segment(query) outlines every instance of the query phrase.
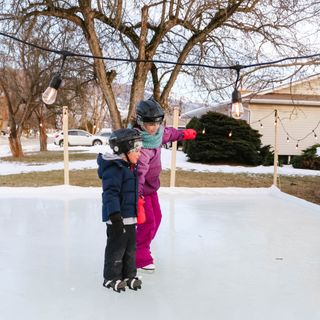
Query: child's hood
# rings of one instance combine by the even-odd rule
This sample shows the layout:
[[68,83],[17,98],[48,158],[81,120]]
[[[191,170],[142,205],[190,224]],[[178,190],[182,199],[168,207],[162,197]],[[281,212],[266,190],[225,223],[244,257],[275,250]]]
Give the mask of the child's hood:
[[120,167],[124,165],[126,163],[125,162],[120,155],[119,155],[108,153],[103,154],[99,153],[97,157],[98,170],[98,174],[101,179],[102,175],[102,174],[104,170],[113,165],[116,164]]

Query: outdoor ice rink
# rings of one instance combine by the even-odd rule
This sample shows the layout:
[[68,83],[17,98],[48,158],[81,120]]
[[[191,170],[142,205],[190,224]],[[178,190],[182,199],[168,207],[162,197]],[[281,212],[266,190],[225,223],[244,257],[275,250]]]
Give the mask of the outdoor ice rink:
[[285,194],[275,189],[198,189],[178,188],[173,190],[164,188],[160,191],[163,219],[157,238],[152,246],[157,270],[152,274],[142,274],[143,288],[137,292],[129,290],[120,294],[102,287],[102,269],[105,240],[105,226],[101,221],[100,188],[60,187],[43,188],[0,188],[0,319],[5,320],[64,320],[137,319],[141,320],[172,319],[261,320],[320,320],[320,207]]

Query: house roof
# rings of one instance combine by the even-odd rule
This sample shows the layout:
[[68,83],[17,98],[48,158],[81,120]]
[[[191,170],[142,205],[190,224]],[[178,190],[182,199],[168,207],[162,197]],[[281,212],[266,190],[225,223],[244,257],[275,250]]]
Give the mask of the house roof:
[[221,107],[227,107],[227,103],[231,104],[229,103],[231,102],[224,102],[216,104],[215,104],[203,107],[197,108],[193,110],[191,110],[180,115],[180,118],[183,119],[191,119],[191,118],[200,116],[210,111],[216,111]]
[[271,89],[268,89],[253,93],[248,93],[242,96],[243,101],[251,103],[260,104],[267,104],[290,105],[297,105],[316,106],[320,106],[319,95],[320,97],[320,75],[319,74],[306,78],[297,81],[284,84]]
[[[318,94],[320,94],[320,90],[319,86],[320,82],[320,74],[316,74],[316,75],[311,76],[298,80],[294,81],[290,81],[289,83],[282,84],[278,86],[271,88],[265,89],[254,93],[256,95],[265,95],[270,93],[277,94],[285,94],[283,93],[292,94],[302,94],[300,90],[304,91],[307,86],[311,93],[314,93],[315,90]],[[254,94],[251,92],[248,93],[242,96],[243,98]]]
[[[320,73],[306,78],[280,85],[275,87],[262,90],[258,92],[247,91],[243,90],[247,93],[242,94],[242,101],[251,103],[260,104],[297,105],[320,106]],[[225,112],[230,105],[231,100],[227,100],[220,103],[214,104],[210,106],[198,108],[187,112],[181,115],[181,119],[191,118],[195,116],[200,116],[209,111]]]

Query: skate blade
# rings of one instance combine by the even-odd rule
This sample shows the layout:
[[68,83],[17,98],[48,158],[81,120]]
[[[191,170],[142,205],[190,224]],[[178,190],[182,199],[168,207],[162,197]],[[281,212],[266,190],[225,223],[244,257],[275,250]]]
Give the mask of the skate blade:
[[131,288],[129,287],[130,290],[139,291],[137,290],[143,288],[140,286],[136,286],[138,287]]
[[148,274],[152,274],[155,273],[155,269],[149,269],[143,268],[139,268],[138,271],[142,273]]

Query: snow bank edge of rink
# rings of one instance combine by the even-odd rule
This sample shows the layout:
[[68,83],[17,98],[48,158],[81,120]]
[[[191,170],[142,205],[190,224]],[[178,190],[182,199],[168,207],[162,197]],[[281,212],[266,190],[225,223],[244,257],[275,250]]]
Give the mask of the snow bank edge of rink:
[[[13,199],[17,198],[36,199],[42,198],[45,199],[68,200],[79,199],[100,199],[101,195],[101,187],[84,187],[65,185],[58,185],[60,186],[38,187],[0,187],[0,198]],[[165,187],[160,188],[159,192],[160,198],[162,194],[164,195],[212,195],[216,196],[221,195],[270,195],[279,199],[292,202],[296,204],[301,205],[320,212],[320,206],[288,194],[283,192],[275,186],[272,186],[268,188],[237,188],[233,187],[223,188],[198,188],[176,187],[173,188]]]

